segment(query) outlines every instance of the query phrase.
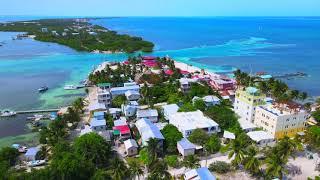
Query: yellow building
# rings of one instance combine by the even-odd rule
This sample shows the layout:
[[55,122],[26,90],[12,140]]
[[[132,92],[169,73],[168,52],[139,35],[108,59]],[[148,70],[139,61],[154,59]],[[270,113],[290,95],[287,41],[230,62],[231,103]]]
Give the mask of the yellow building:
[[252,87],[248,87],[244,89],[240,89],[236,91],[235,101],[234,106],[234,111],[240,116],[242,121],[244,121],[245,120],[251,122],[249,123],[253,123],[255,116],[256,107],[265,104],[265,98],[267,97],[256,88]]
[[277,139],[282,138],[286,136],[290,137],[294,137],[298,132],[304,131],[309,114],[299,106],[296,104],[278,104],[274,103],[274,104],[269,103],[262,106],[257,107],[255,115],[254,124],[273,135]]

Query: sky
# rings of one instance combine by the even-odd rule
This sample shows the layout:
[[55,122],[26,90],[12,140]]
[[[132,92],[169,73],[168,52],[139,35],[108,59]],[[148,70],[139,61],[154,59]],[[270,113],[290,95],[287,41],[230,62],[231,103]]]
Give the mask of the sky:
[[320,16],[320,0],[0,0],[0,15],[12,15],[57,16]]

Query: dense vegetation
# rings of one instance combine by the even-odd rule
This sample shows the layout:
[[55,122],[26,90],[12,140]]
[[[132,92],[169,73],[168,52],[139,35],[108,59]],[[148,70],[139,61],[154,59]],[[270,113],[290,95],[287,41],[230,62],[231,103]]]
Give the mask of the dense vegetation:
[[[35,39],[41,41],[48,42],[52,42],[68,46],[79,51],[92,51],[97,50],[101,51],[122,52],[132,53],[138,51],[150,52],[153,50],[154,44],[150,42],[146,41],[139,37],[132,37],[128,35],[124,35],[118,34],[114,31],[110,31],[100,26],[96,26],[92,25],[83,19],[81,21],[74,19],[44,19],[42,20],[36,20],[23,22],[5,23],[0,24],[0,31],[26,32],[30,35],[36,35]],[[47,28],[47,32],[42,32],[42,28]],[[89,35],[88,31],[93,33],[90,34]]]

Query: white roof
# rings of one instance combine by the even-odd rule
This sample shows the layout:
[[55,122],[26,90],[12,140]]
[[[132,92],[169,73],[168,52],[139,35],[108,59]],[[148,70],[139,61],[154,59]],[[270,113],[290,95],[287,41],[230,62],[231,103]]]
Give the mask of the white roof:
[[153,124],[159,128],[159,130],[161,130],[169,123],[165,122],[162,123],[160,122],[156,123]]
[[109,108],[109,113],[111,114],[115,114],[122,111],[121,110],[120,108]]
[[127,97],[133,95],[139,95],[140,97],[140,93],[136,91],[129,90],[125,92],[125,96]]
[[235,134],[228,131],[224,131],[223,137],[227,139],[235,139]]
[[240,125],[243,130],[253,129],[257,128],[257,126],[247,120],[241,119],[238,120],[238,121]]
[[118,126],[127,125],[127,122],[125,118],[123,119],[121,116],[120,119],[114,121],[114,126]]
[[95,102],[91,104],[90,104],[88,108],[90,112],[91,111],[104,109],[106,109],[106,108],[105,104],[96,102]]
[[153,109],[148,109],[146,110],[138,110],[137,113],[137,118],[141,118],[154,117],[156,116],[157,118],[158,114],[157,110]]
[[122,91],[137,90],[135,91],[139,90],[140,86],[138,85],[130,85],[132,86],[117,87],[111,88],[110,92],[112,93],[118,91]]
[[138,148],[138,146],[135,140],[133,139],[129,139],[125,141],[124,142],[125,149],[127,149],[127,150],[131,148],[131,147],[135,147]]
[[158,127],[154,125],[151,121],[145,118],[144,118],[137,120],[135,124],[140,134],[142,139],[142,142],[145,146],[150,138],[165,139],[164,138],[160,131]]
[[206,96],[202,98],[205,102],[219,102],[220,100],[218,97],[210,95]]
[[178,112],[173,115],[170,115],[169,118],[169,123],[174,125],[175,126],[180,130],[193,130],[198,128],[202,129],[203,128],[207,128],[219,126],[215,121],[203,115],[203,113],[199,110],[192,112]]
[[168,104],[170,105],[165,105],[162,107],[165,113],[172,114],[174,114],[178,112],[179,106],[176,104]]
[[96,118],[92,118],[90,124],[91,127],[104,126],[106,126],[106,121],[104,120],[97,120]]
[[178,80],[180,81],[179,82],[182,84],[186,84],[194,82],[197,82],[197,79],[186,78],[182,78]]
[[270,134],[264,131],[250,131],[252,132],[248,132],[247,134],[253,141],[258,142],[262,140],[267,140],[274,139],[274,137]]

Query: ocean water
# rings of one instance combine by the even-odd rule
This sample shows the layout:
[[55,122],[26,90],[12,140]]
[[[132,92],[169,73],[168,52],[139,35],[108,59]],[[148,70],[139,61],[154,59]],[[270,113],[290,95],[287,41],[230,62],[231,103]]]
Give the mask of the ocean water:
[[[162,56],[168,55],[177,60],[209,70],[220,73],[229,73],[237,68],[253,73],[260,71],[265,71],[271,74],[282,74],[300,71],[309,74],[304,78],[284,79],[292,88],[307,92],[312,96],[320,96],[320,17],[249,17],[174,18],[133,18],[109,18],[92,20],[92,23],[104,26],[110,29],[123,33],[140,36],[155,43],[155,50],[151,55]],[[18,33],[0,32],[0,81],[0,109],[7,108],[19,110],[54,108],[69,104],[75,98],[84,95],[84,90],[67,91],[62,88],[67,84],[76,84],[83,80],[94,67],[104,61],[121,61],[127,59],[127,54],[118,54],[112,55],[77,52],[67,47],[51,43],[38,42],[31,39],[12,40],[12,36]],[[1,22],[8,21],[37,19],[49,17],[0,17]],[[6,131],[5,127],[0,137],[9,136],[15,136],[26,131],[20,128],[19,132]],[[46,84],[50,89],[45,93],[39,94],[36,89]],[[0,121],[0,128],[8,125]],[[13,125],[19,121],[12,121]]]

